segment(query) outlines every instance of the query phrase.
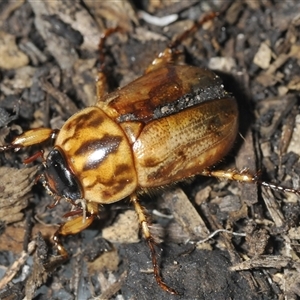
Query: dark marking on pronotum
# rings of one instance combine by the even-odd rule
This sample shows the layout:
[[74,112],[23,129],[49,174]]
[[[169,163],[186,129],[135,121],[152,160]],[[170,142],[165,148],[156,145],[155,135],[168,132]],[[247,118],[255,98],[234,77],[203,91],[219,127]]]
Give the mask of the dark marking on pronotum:
[[115,167],[117,167],[115,172],[115,176],[118,176],[122,174],[123,173],[129,172],[131,170],[129,166],[127,165],[129,164],[120,164]]
[[104,118],[97,113],[97,111],[93,110],[89,112],[89,113],[77,116],[76,121],[74,120],[71,121],[66,123],[65,128],[66,131],[74,131],[74,135],[71,136],[67,138],[66,137],[62,143],[62,145],[63,145],[67,144],[70,140],[79,139],[80,137],[80,129],[83,128],[94,129],[98,129],[103,121],[104,123]]
[[109,156],[109,154],[117,152],[117,151],[122,140],[122,136],[115,136],[106,134],[100,139],[87,141],[81,144],[80,148],[77,149],[74,154],[77,155],[83,155],[87,157],[87,161],[85,167],[84,165],[83,171],[85,171],[93,169],[97,169],[100,164]]
[[[111,197],[116,194],[123,190],[127,185],[132,183],[132,179],[130,178],[123,178],[125,179],[120,179],[116,180],[112,179],[109,181],[104,183],[105,186],[109,188],[105,188],[102,192],[105,196],[107,198]],[[101,180],[100,178],[99,180]]]
[[109,180],[105,180],[105,182],[103,178],[100,174],[100,176],[97,176],[93,182],[86,186],[87,189],[93,189],[97,184],[101,184],[105,187],[103,191],[103,194],[108,198],[119,192],[123,189],[129,184],[132,184],[133,180],[131,177],[115,180],[115,178],[110,178]]

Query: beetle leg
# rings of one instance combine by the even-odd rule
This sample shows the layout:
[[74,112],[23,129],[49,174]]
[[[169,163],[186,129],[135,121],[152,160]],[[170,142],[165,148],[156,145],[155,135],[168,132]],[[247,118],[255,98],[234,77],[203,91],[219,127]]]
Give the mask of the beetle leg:
[[49,128],[38,128],[36,129],[32,129],[25,132],[14,139],[11,144],[6,145],[4,146],[0,146],[0,151],[6,151],[11,149],[20,150],[21,148],[28,147],[34,145],[39,144],[46,141],[50,139],[55,139],[59,131],[57,130],[53,130]]
[[59,228],[55,233],[52,238],[57,249],[62,259],[67,259],[68,257],[68,253],[63,246],[60,239],[61,236],[73,235],[78,233],[84,230],[91,225],[93,221],[96,217],[98,214],[98,204],[93,202],[90,202],[86,204],[86,216],[84,219],[83,215],[84,215],[83,211],[82,214],[62,224]]
[[61,199],[61,197],[56,195],[54,197],[54,202],[51,204],[47,205],[47,208],[52,209],[58,205]]
[[235,181],[253,183],[253,182],[257,182],[259,176],[250,174],[247,170],[238,171],[236,170],[226,170],[228,171],[220,170],[216,170],[204,169],[200,174],[204,176],[213,177],[215,177],[221,179],[225,179]]
[[29,157],[23,160],[24,165],[25,164],[28,164],[34,161],[40,157],[42,157],[44,161],[44,151],[42,150],[39,151],[36,152],[36,153]]
[[146,69],[145,73],[148,73],[169,63],[173,63],[176,64],[180,63],[181,58],[182,56],[182,52],[176,49],[182,42],[184,40],[188,37],[192,35],[192,34],[206,23],[212,20],[218,16],[218,12],[210,12],[212,13],[205,14],[203,18],[199,21],[194,23],[194,25],[190,28],[185,31],[173,41],[169,44],[167,48],[162,52],[153,60],[150,66]]
[[194,23],[193,26],[185,31],[180,35],[173,41],[170,43],[168,47],[171,49],[174,49],[178,47],[187,37],[191,36],[201,27],[206,23],[216,18],[220,14],[217,12],[210,12],[206,14],[205,14],[202,19],[201,19],[197,22]]
[[157,282],[160,287],[171,294],[175,294],[178,295],[178,292],[171,288],[165,283],[164,283],[162,278],[160,274],[159,265],[158,267],[157,257],[155,249],[155,243],[153,238],[150,232],[145,211],[139,202],[136,194],[135,193],[130,196],[131,201],[134,205],[135,210],[137,214],[143,233],[150,249],[153,267],[154,275]]
[[101,36],[100,39],[98,46],[99,52],[99,61],[98,74],[96,80],[96,91],[97,99],[99,100],[107,93],[109,88],[108,87],[107,77],[105,73],[105,68],[104,57],[105,59],[104,50],[104,46],[106,41],[108,37],[116,32],[122,32],[121,28],[117,26],[118,27],[109,28],[104,31]]
[[200,174],[200,175],[219,178],[220,179],[225,179],[230,180],[247,183],[251,183],[258,184],[270,189],[279,191],[284,192],[293,193],[299,195],[300,195],[300,191],[296,189],[285,187],[277,184],[269,183],[265,181],[260,180],[259,175],[258,173],[253,175],[247,170],[238,171],[236,170],[230,170],[226,171],[222,170],[214,170],[204,169]]

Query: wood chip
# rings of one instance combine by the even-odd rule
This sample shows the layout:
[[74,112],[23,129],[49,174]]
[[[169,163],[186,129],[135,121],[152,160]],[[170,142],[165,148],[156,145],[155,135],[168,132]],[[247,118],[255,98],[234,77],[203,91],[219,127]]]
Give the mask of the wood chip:
[[253,64],[254,63],[258,66],[263,69],[268,69],[270,65],[272,54],[271,50],[269,46],[269,42],[266,41],[266,42],[261,43],[261,44],[253,60]]
[[3,31],[0,31],[0,68],[7,69],[16,69],[25,66],[29,63],[29,58],[23,52],[19,50],[16,44],[16,40],[14,36],[7,33]]
[[162,195],[168,205],[175,219],[191,237],[191,239],[196,238],[205,238],[209,233],[204,221],[202,219],[199,214],[181,189],[177,188],[166,192]]
[[12,168],[4,167],[0,167],[0,176],[1,180],[0,187],[0,219],[8,224],[19,221],[23,218],[23,214],[22,210],[27,207],[29,199],[30,199],[32,186],[34,185],[34,178],[38,167],[25,168],[20,170]]
[[119,216],[115,223],[111,226],[104,228],[102,232],[102,236],[109,241],[116,243],[137,243],[139,240],[139,225],[137,217],[135,211],[134,211],[129,210],[124,213],[120,215]]

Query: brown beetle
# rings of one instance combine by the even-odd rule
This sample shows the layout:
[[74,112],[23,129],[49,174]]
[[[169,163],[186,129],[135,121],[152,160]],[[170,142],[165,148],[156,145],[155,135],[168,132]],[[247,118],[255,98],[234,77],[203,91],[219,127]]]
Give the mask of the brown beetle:
[[[30,130],[15,139],[10,145],[2,146],[0,150],[17,149],[41,143],[48,139],[55,139],[54,147],[43,162],[45,169],[41,178],[45,187],[55,198],[54,207],[63,197],[78,207],[78,211],[73,218],[60,226],[53,238],[59,252],[66,259],[68,255],[60,241],[60,236],[78,233],[89,226],[98,213],[98,205],[116,202],[129,196],[135,208],[145,237],[151,250],[155,278],[161,287],[172,294],[177,292],[165,284],[160,276],[155,253],[154,242],[150,232],[146,216],[137,196],[140,191],[162,186],[199,174],[257,183],[256,177],[246,173],[219,171],[209,171],[207,168],[219,162],[232,147],[238,132],[238,112],[236,100],[225,91],[219,77],[209,70],[186,65],[177,65],[178,53],[175,49],[177,45],[186,35],[185,33],[154,60],[143,76],[124,87],[104,96],[102,92],[102,81],[98,81],[98,99],[94,106],[84,109],[71,117],[59,131],[46,128]],[[190,33],[205,22],[214,18],[217,14],[208,15],[187,33]],[[99,78],[103,78],[103,73],[99,73]],[[81,222],[84,215],[86,222]]]

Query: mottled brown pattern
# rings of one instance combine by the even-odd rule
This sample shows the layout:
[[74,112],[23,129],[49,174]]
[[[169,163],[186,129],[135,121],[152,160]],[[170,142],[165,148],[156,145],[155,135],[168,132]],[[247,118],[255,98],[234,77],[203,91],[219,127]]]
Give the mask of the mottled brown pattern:
[[76,119],[76,123],[75,126],[79,128],[84,127],[88,127],[97,129],[104,120],[97,112],[97,110],[91,110],[90,112],[81,116]]
[[216,136],[221,136],[222,134],[221,129],[223,125],[217,114],[216,116],[215,116],[211,118],[207,119],[207,128],[209,132],[214,134]]
[[156,159],[148,158],[146,159],[145,159],[144,163],[145,167],[155,167],[158,163]]
[[129,172],[130,169],[128,165],[126,164],[119,164],[116,169],[115,174],[117,176],[121,175],[123,173]]
[[86,126],[88,126],[96,129],[100,127],[100,126],[104,121],[105,120],[101,117],[97,116],[94,119],[94,117],[89,120],[86,122]]
[[127,184],[132,182],[130,179],[130,181],[127,179],[121,179],[117,181],[116,181],[112,187],[115,192],[116,193],[124,189],[127,185]]
[[101,192],[103,196],[103,198],[107,199],[111,198],[116,194],[123,190],[127,185],[132,184],[133,180],[131,178],[127,178],[121,179],[116,180],[112,178],[109,181],[103,182],[103,177],[101,175],[97,176],[93,183],[89,184],[91,185],[86,186],[86,189],[93,189],[99,184],[103,185],[107,188],[102,189]]
[[[149,112],[148,116],[153,116],[153,112],[157,107],[165,105],[166,103],[170,103],[170,98],[174,101],[181,97],[183,94],[183,87],[174,67],[170,66],[167,69],[167,73],[165,79],[158,83],[157,86],[151,88],[149,92],[149,101],[145,102],[143,108]],[[143,117],[143,112],[137,115],[138,119]]]
[[[99,119],[100,119],[97,114],[96,111],[92,110],[88,113],[81,115],[77,115],[76,121],[67,123],[65,129],[69,131],[69,130],[73,130],[74,127],[84,127],[88,125],[94,126],[93,123],[97,118],[99,124],[104,120],[98,120]],[[90,120],[93,120],[93,122],[90,122]]]
[[[181,66],[169,64],[161,68],[152,71],[139,78],[128,85],[104,97],[103,101],[105,102],[108,108],[112,108],[118,113],[117,122],[132,121],[139,121],[147,123],[155,118],[155,110],[162,108],[167,110],[169,104],[174,104],[170,113],[176,113],[177,101],[182,98],[183,103],[185,100],[185,95],[192,95],[197,91],[210,90],[214,90],[216,86],[220,86],[218,77],[211,71],[190,66],[182,65]],[[198,97],[189,97],[194,101],[198,103],[208,100],[207,97],[211,100],[212,95],[205,93]],[[224,91],[222,87],[219,94],[224,97]]]
[[99,115],[96,110],[92,110],[87,113],[82,115],[81,114],[77,114],[75,120],[71,121],[65,123],[65,128],[63,128],[67,131],[74,131],[74,135],[64,139],[62,146],[66,145],[70,140],[79,139],[80,137],[80,133],[81,132],[76,129],[85,128],[94,128],[96,131],[100,126],[104,121],[105,121],[103,117],[99,116]]

